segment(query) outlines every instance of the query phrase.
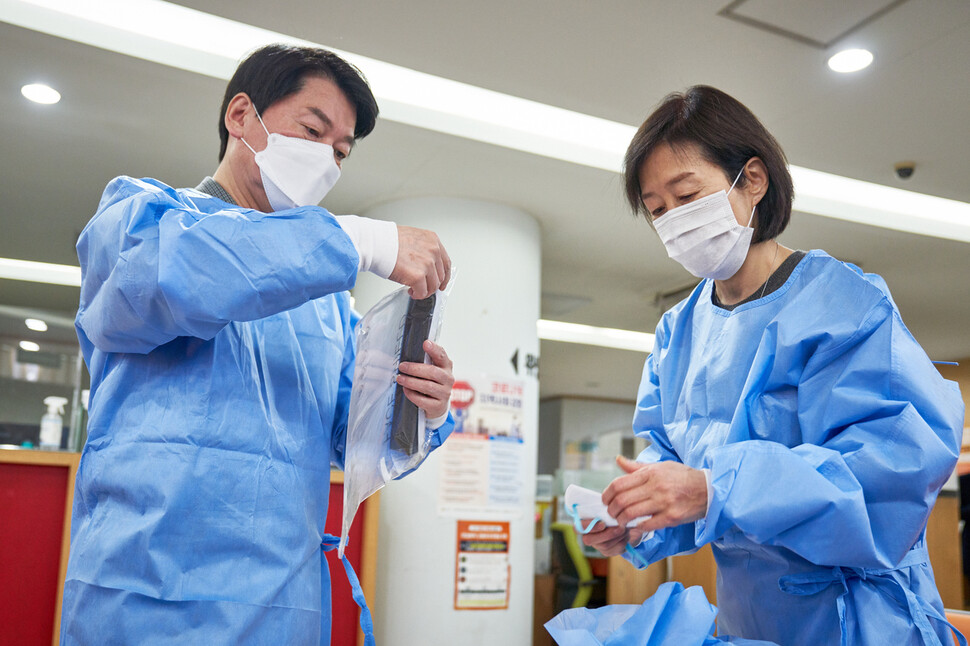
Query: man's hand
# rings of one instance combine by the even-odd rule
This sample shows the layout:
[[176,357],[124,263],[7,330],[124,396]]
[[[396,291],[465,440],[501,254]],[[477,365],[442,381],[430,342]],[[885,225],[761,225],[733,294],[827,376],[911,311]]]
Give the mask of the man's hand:
[[449,256],[435,233],[417,228],[399,225],[397,228],[399,241],[397,262],[389,277],[393,281],[409,287],[409,295],[417,301],[426,298],[437,290],[447,285],[450,279],[451,263]]
[[707,509],[707,485],[703,472],[674,461],[667,461],[645,464],[626,459],[621,456],[617,458],[618,465],[628,473],[615,479],[603,493],[603,503],[607,505],[609,514],[618,521],[621,527],[641,516],[653,516],[630,530],[629,541],[638,543],[641,537],[651,531],[695,521],[705,516]]
[[404,389],[405,396],[417,406],[425,411],[428,419],[437,418],[447,413],[451,393],[455,380],[452,373],[453,365],[445,350],[440,346],[427,339],[422,346],[431,360],[431,364],[408,362],[400,362],[397,381]]

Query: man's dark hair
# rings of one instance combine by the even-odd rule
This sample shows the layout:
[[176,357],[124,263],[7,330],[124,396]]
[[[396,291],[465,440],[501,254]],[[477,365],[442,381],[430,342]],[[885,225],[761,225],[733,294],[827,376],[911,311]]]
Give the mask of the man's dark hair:
[[[759,157],[766,166],[769,181],[767,191],[757,207],[758,216],[752,241],[756,243],[775,238],[783,232],[790,220],[794,191],[786,157],[777,141],[746,106],[724,92],[709,86],[697,85],[681,93],[670,93],[639,128],[626,151],[624,167],[626,197],[634,213],[647,213],[641,199],[639,176],[641,167],[656,148],[664,143],[674,148],[692,144],[696,146],[703,158],[721,168],[730,183],[752,157]],[[744,186],[747,177],[741,176],[737,186]]]
[[220,148],[219,161],[223,159],[227,149],[229,133],[225,125],[225,114],[231,99],[241,92],[247,94],[260,114],[276,102],[300,91],[307,76],[318,76],[333,81],[354,107],[356,112],[355,139],[362,139],[374,129],[379,109],[375,98],[362,72],[339,56],[325,49],[274,44],[256,50],[239,65],[227,86],[219,117]]

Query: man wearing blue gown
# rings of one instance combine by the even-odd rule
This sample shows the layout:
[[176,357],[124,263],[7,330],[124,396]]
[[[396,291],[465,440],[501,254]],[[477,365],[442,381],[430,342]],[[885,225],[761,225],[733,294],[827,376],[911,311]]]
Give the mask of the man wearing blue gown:
[[[70,559],[65,584],[61,639],[63,644],[328,644],[330,632],[329,576],[321,549],[332,464],[342,468],[355,353],[354,314],[347,291],[364,270],[409,286],[413,297],[424,298],[448,282],[450,260],[433,232],[348,216],[336,218],[317,205],[339,176],[342,162],[375,125],[378,106],[362,74],[337,56],[321,49],[272,46],[257,51],[241,64],[228,85],[220,119],[220,167],[196,189],[173,189],[154,179],[113,179],[77,245],[83,277],[76,327],[91,377],[90,423],[75,488]],[[436,447],[451,433],[446,407],[453,381],[449,357],[440,346],[427,342],[431,364],[402,364],[399,380],[410,400],[426,411]]]

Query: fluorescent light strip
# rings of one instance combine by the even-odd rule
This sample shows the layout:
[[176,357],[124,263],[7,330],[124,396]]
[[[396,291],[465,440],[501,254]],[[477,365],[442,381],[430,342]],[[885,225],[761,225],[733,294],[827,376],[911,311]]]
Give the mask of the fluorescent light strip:
[[543,340],[582,344],[648,353],[653,350],[655,334],[618,329],[597,327],[557,321],[545,320],[539,320],[537,323],[538,337]]
[[[652,351],[654,340],[654,334],[611,328],[606,328],[549,320],[538,320],[537,324],[538,336],[544,340],[583,344],[648,353]],[[9,279],[79,287],[81,283],[81,272],[80,267],[3,258],[0,258],[0,279]],[[0,307],[0,313],[21,316],[35,312],[21,309]]]
[[802,212],[906,232],[966,242],[970,242],[970,204],[962,202],[886,186],[795,166],[790,166],[796,192],[794,208]]
[[[367,75],[380,102],[384,118],[406,124],[604,170],[620,172],[626,146],[635,132],[635,127],[507,95],[331,48],[361,68]],[[0,20],[49,34],[220,79],[229,79],[240,59],[255,48],[275,41],[315,46],[310,42],[158,0],[0,0]],[[912,233],[970,242],[970,204],[921,194],[792,166],[798,211]]]
[[[630,126],[450,80],[329,47],[364,71],[380,103],[382,117],[398,122],[576,163],[616,171],[621,169],[622,153],[634,132]],[[0,20],[52,35],[220,79],[229,79],[241,59],[252,50],[266,44],[282,42],[301,45],[324,46],[319,44],[157,0],[0,0]]]
[[81,287],[81,267],[5,258],[0,258],[0,279],[8,279],[68,286]]

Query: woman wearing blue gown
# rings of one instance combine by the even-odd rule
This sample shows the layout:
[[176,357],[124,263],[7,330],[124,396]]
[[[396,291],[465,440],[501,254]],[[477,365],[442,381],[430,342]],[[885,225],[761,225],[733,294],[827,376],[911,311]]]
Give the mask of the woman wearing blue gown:
[[[583,540],[608,555],[625,553],[638,567],[710,544],[718,566],[718,633],[785,644],[952,644],[926,549],[925,525],[938,493],[956,465],[963,425],[963,405],[957,386],[943,379],[906,327],[883,280],[819,251],[792,251],[775,241],[789,223],[794,189],[782,148],[752,113],[738,101],[714,88],[699,86],[667,97],[636,133],[626,154],[625,183],[630,206],[650,222],[671,256],[702,281],[687,298],[663,316],[656,329],[655,347],[644,366],[633,430],[651,443],[636,461],[618,459],[625,473],[604,490],[603,500],[620,527],[597,526]],[[652,517],[627,531],[626,522],[648,514]]]

